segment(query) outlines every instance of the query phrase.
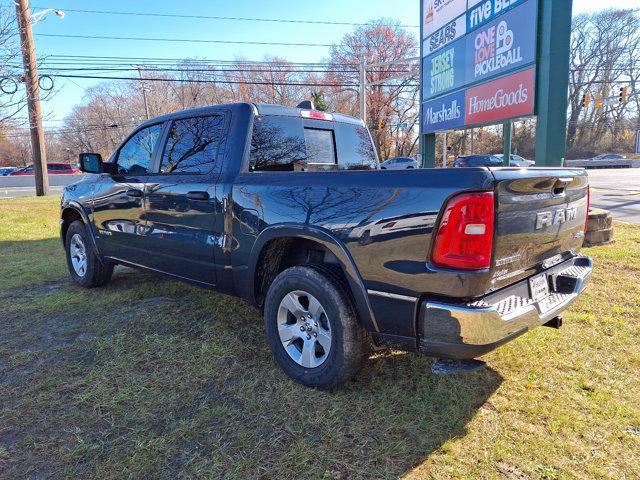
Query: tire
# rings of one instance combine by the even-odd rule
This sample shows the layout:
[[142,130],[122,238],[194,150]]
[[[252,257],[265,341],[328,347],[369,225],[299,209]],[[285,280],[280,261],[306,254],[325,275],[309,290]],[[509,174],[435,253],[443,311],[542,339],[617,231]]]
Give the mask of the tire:
[[275,278],[266,295],[264,313],[267,340],[276,361],[285,373],[294,380],[306,386],[322,389],[334,388],[353,377],[359,371],[366,349],[366,333],[359,323],[344,279],[340,271],[329,265],[294,266],[282,272]]
[[74,221],[69,227],[66,234],[65,247],[68,268],[72,278],[79,285],[87,289],[104,286],[110,281],[113,272],[114,264],[101,260],[95,253],[84,223],[80,221]]

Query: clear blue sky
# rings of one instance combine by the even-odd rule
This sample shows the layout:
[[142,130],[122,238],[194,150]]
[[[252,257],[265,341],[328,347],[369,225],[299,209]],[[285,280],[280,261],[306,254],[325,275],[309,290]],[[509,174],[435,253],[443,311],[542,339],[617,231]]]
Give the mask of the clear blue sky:
[[[318,61],[327,57],[328,49],[323,47],[228,45],[56,38],[36,36],[43,33],[58,34],[145,37],[162,37],[224,40],[315,43],[330,44],[336,42],[355,27],[347,26],[295,24],[126,16],[68,12],[62,21],[52,14],[33,28],[38,54],[41,58],[53,54],[156,57],[179,58],[199,56],[219,60],[232,60],[238,56],[260,61],[266,55],[278,55],[294,61]],[[179,1],[151,0],[95,2],[63,0],[32,1],[32,11],[39,11],[41,6],[62,9],[86,9],[116,11],[127,11],[197,15],[323,20],[359,23],[382,17],[397,19],[403,24],[419,25],[419,0],[368,0],[329,0],[316,4],[302,0],[279,0],[265,1],[249,0],[221,1],[185,0]],[[82,100],[84,88],[95,84],[96,80],[74,79],[75,83],[59,78],[55,86],[61,91],[44,105],[45,113],[59,119],[63,118],[73,106]],[[47,122],[48,127],[58,126],[60,122]]]
[[[34,27],[38,54],[42,59],[49,55],[93,55],[182,58],[199,56],[219,60],[233,60],[236,56],[258,61],[266,55],[279,55],[294,61],[319,61],[326,57],[329,50],[325,47],[227,45],[62,38],[42,37],[37,34],[58,34],[145,37],[161,37],[224,40],[317,43],[332,44],[355,27],[347,26],[296,24],[111,15],[67,11],[63,21],[51,14]],[[361,23],[383,17],[396,20],[405,25],[419,25],[419,0],[326,0],[318,3],[301,0],[277,0],[265,1],[249,0],[221,1],[187,0],[176,1],[158,0],[111,0],[107,2],[70,0],[33,0],[32,11],[38,11],[44,8],[98,10],[196,15],[319,20]],[[96,80],[84,79],[67,80],[58,79],[55,86],[61,91],[44,105],[45,113],[51,118],[62,119],[74,105],[82,101],[84,89],[96,83]],[[589,11],[604,7],[600,0],[574,0],[574,11]],[[627,8],[640,6],[640,0],[617,0],[616,7]],[[60,122],[48,121],[47,127],[59,126]],[[410,30],[418,34],[417,27]]]

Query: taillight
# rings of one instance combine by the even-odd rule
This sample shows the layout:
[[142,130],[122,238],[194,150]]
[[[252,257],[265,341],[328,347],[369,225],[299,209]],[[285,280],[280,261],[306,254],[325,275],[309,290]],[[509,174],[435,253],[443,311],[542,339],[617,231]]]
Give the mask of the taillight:
[[590,201],[590,187],[588,184],[587,189],[587,212],[584,229],[585,235],[588,230],[589,217]]
[[448,202],[437,231],[432,253],[432,263],[437,266],[454,269],[467,270],[479,270],[489,268],[491,260],[494,228],[494,192],[479,192],[458,195]]
[[300,115],[304,118],[320,120],[324,120],[333,121],[333,115],[321,111],[311,110],[301,110]]

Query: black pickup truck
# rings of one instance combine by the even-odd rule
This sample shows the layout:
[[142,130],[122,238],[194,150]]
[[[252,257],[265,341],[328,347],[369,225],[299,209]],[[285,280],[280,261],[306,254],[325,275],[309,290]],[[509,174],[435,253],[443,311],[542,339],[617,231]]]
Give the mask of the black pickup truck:
[[244,103],[206,107],[159,117],[140,125],[106,161],[91,153],[80,154],[80,168],[88,175],[64,190],[61,203],[61,233],[72,278],[87,289],[107,284],[116,264],[153,271],[243,298],[263,310],[267,339],[277,362],[288,375],[309,387],[332,388],[356,373],[368,346],[417,351],[441,359],[474,359],[539,325],[560,326],[560,313],[577,298],[592,270],[590,258],[577,254],[583,243],[588,207],[588,178],[582,169],[463,168],[457,169],[379,170],[377,155],[368,131],[359,119],[307,109]]

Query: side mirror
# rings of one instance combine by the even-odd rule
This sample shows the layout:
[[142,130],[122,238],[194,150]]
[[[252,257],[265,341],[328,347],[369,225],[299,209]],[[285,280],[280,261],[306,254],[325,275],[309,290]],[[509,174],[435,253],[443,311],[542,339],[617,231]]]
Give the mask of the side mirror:
[[82,172],[89,173],[103,173],[103,163],[101,155],[96,153],[81,153],[79,156],[79,168]]

